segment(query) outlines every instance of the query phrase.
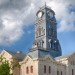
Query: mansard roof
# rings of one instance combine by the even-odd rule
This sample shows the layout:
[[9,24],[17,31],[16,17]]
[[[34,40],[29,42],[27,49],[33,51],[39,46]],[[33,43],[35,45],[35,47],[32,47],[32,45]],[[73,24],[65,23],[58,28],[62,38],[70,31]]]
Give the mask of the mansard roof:
[[44,57],[44,56],[49,54],[49,51],[48,51],[44,49],[33,48],[33,49],[29,51],[28,55],[32,57],[33,58],[40,58]]
[[65,58],[69,59],[68,58],[72,55],[75,54],[74,52],[69,54],[61,56],[55,58],[55,60],[59,60]]
[[39,10],[38,11],[36,14],[37,16],[37,13],[42,10],[46,10],[45,9],[49,10],[54,13],[55,16],[55,13],[49,6],[45,5],[39,8],[41,9]]
[[26,54],[32,58],[38,58],[36,59],[43,58],[47,58],[49,55],[54,61],[55,59],[49,54],[49,50],[47,50],[43,48],[32,48],[34,49],[30,50],[28,54]]
[[52,8],[46,5],[45,5],[40,8],[41,10],[44,9],[49,9],[50,10],[55,14],[53,10],[51,9]]
[[8,50],[4,50],[1,52],[5,51],[9,53],[13,58],[17,58],[23,60],[24,59],[26,55],[23,53],[19,51],[16,52]]

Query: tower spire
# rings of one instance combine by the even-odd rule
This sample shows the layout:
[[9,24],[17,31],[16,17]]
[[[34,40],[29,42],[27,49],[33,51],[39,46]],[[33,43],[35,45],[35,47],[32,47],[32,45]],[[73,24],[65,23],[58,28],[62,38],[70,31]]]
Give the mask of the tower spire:
[[45,3],[45,8],[46,6],[46,1]]

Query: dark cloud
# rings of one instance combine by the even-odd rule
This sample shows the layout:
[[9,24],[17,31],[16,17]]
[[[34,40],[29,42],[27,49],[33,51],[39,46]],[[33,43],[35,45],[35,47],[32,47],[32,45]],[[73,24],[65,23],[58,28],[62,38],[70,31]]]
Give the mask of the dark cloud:
[[7,0],[1,3],[0,4],[0,9],[9,10],[13,10],[11,9],[16,10],[14,9],[19,10],[20,10],[24,8],[26,8],[31,4],[31,0],[30,1],[28,0]]
[[[10,45],[16,41],[20,39],[24,32],[23,30],[23,26],[30,25],[34,22],[35,16],[36,11],[42,6],[45,4],[45,0],[0,0],[0,45]],[[75,3],[74,2],[75,0],[66,0],[66,3],[65,0],[46,0],[46,3],[55,11],[57,20],[62,22],[59,23],[61,23],[60,26],[59,31],[63,31],[62,32],[67,30],[71,31],[69,30],[75,30],[74,26],[72,24],[75,20],[74,15],[75,17],[75,12],[71,12],[71,14],[67,11],[69,10],[73,10],[71,6],[68,10],[68,6],[70,5],[74,6]],[[61,7],[61,9],[58,8]],[[69,25],[67,24],[70,23]],[[64,6],[63,4],[64,2]],[[62,12],[62,16],[61,14]]]
[[2,23],[2,20],[0,18],[0,31],[3,30],[4,26]]

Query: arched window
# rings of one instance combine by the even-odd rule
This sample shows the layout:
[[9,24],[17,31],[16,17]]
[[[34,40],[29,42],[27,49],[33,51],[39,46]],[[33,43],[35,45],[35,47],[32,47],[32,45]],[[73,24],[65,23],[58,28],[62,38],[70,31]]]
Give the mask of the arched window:
[[39,28],[39,35],[41,35],[41,28]]
[[57,75],[59,75],[59,71],[57,71]]
[[39,41],[38,44],[39,47],[41,47],[41,41]]
[[53,41],[51,41],[51,48],[53,48]]
[[49,66],[49,73],[51,73],[51,66]]
[[44,30],[42,26],[41,31],[41,35],[44,35]]
[[26,74],[29,74],[29,69],[30,68],[26,67]]
[[44,41],[42,39],[42,46],[43,48]]
[[61,70],[61,75],[62,75],[62,71]]
[[33,66],[31,66],[30,69],[31,73],[33,73]]
[[54,49],[56,49],[56,45],[57,41],[55,39],[54,44]]
[[44,65],[44,73],[46,73],[46,65]]
[[45,35],[45,28],[43,31],[43,35]]
[[51,45],[52,45],[50,41],[50,47],[51,49]]
[[54,42],[52,42],[52,49],[54,49],[55,45],[54,47]]
[[72,68],[72,75],[74,75],[74,70]]

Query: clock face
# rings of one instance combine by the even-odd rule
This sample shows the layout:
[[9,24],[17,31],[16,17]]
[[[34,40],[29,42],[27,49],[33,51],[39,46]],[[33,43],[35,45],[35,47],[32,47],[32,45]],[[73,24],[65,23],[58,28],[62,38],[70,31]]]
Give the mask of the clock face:
[[50,11],[47,11],[49,17],[50,16],[52,19],[54,15],[51,11]]
[[52,19],[53,17],[54,16],[52,12],[49,13],[49,14]]
[[44,13],[40,11],[38,14],[38,18],[41,18],[43,14]]

